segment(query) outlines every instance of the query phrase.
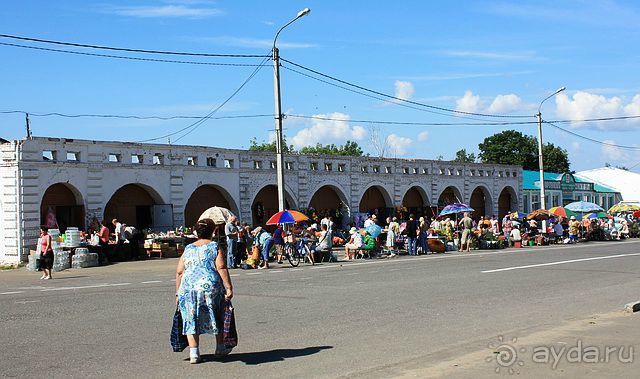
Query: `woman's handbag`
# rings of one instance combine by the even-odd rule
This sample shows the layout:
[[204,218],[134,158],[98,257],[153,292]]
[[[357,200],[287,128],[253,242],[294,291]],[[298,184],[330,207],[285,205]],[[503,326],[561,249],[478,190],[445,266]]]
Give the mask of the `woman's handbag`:
[[234,309],[230,300],[224,300],[223,303],[223,342],[226,348],[232,348],[236,346],[238,342],[238,338],[235,320]]
[[186,335],[182,334],[183,321],[179,310],[177,306],[173,319],[173,323],[170,335],[170,340],[173,352],[181,352],[185,350],[188,346],[188,341]]

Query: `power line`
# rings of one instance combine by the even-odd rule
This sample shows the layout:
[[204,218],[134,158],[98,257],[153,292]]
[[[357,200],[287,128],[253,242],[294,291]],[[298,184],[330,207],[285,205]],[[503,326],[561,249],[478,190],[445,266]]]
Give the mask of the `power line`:
[[[103,114],[67,114],[55,112],[45,113],[34,113],[21,110],[13,110],[9,111],[0,111],[0,114],[28,114],[33,117],[49,117],[54,116],[66,118],[101,118],[124,119],[147,120],[159,120],[163,121],[179,119],[200,119],[204,116],[174,115],[176,116],[149,116],[127,115]],[[227,116],[211,117],[211,119],[225,119],[248,118],[273,117],[273,114],[256,114],[254,115],[241,115]]]
[[456,123],[419,122],[386,121],[380,120],[347,119],[317,116],[311,116],[292,114],[285,114],[286,117],[332,121],[337,121],[372,124],[394,125],[415,126],[495,126],[518,125],[532,125],[537,124],[537,121],[516,121],[494,122],[464,123],[466,122]]
[[114,47],[88,44],[84,44],[41,39],[29,37],[16,36],[14,35],[0,34],[0,37],[18,40],[35,42],[67,46],[71,46],[85,48],[107,50],[140,53],[153,54],[170,55],[189,56],[212,57],[239,58],[263,58],[271,55],[258,55],[236,54],[225,54],[203,53],[182,52],[168,51],[127,48]]
[[485,119],[481,119],[457,114],[452,114],[436,111],[435,110],[422,108],[399,102],[390,100],[386,98],[379,96],[372,95],[368,93],[360,91],[325,80],[313,76],[292,68],[282,65],[282,69],[283,68],[287,70],[320,82],[345,90],[351,92],[367,97],[371,98],[388,103],[424,112],[441,115],[449,117],[454,117],[472,120],[481,121],[485,121]]
[[447,112],[466,115],[487,117],[504,118],[526,118],[535,117],[532,115],[509,115],[487,114],[472,112],[467,112],[458,110],[435,106],[405,99],[400,98],[364,87],[329,75],[293,62],[283,58],[281,60],[299,68],[315,74],[352,87],[387,98],[431,109]]
[[608,146],[629,150],[640,150],[640,146],[636,146],[620,145],[606,142],[597,140],[568,130],[558,126],[551,122],[542,120],[544,123],[553,127],[563,132],[588,141],[603,145]]
[[174,132],[163,135],[155,138],[140,140],[135,142],[149,142],[170,137],[180,133],[185,132],[182,136],[178,137],[174,142],[177,142],[194,131],[206,121],[211,118],[214,114],[224,106],[244,88],[244,87],[260,70],[271,57],[266,56],[261,62],[259,66],[254,69],[251,73],[233,93],[224,100],[221,104],[216,107],[206,115],[193,123]]
[[37,50],[62,53],[87,56],[91,56],[109,58],[140,61],[187,64],[200,65],[223,66],[244,66],[255,67],[259,65],[255,64],[231,63],[203,62],[161,59],[136,57],[122,56],[106,54],[92,53],[76,51],[40,47],[0,42],[0,45]]

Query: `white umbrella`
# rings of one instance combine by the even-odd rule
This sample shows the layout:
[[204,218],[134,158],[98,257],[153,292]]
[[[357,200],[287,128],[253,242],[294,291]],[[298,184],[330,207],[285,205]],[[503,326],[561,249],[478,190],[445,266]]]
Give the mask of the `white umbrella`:
[[199,217],[198,221],[204,219],[212,219],[215,224],[225,224],[232,217],[235,215],[229,210],[225,208],[221,207],[214,206],[204,211],[200,217]]

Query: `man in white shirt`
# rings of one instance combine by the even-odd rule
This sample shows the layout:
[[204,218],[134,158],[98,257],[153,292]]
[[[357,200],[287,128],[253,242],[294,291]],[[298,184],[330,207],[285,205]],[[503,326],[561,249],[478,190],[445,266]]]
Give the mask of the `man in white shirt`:
[[516,226],[515,225],[511,231],[509,239],[511,247],[512,246],[513,246],[515,242],[521,242],[522,240],[520,231],[518,227]]
[[377,215],[371,215],[364,223],[364,227],[365,229],[369,227],[370,226],[374,225],[377,217],[375,216]]

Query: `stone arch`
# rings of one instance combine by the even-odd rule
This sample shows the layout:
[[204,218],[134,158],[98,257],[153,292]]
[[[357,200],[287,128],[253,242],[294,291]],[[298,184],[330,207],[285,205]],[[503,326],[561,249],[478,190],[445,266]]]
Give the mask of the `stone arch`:
[[336,184],[322,184],[313,191],[309,201],[308,207],[318,210],[329,209],[339,209],[350,206],[344,190]]
[[500,193],[498,200],[498,216],[501,218],[508,213],[518,211],[518,200],[516,191],[510,186],[505,186]]
[[104,220],[109,221],[115,217],[125,224],[134,226],[140,229],[145,229],[153,227],[153,216],[152,214],[154,205],[164,204],[162,197],[151,187],[147,185],[139,183],[129,183],[116,190],[111,196],[104,209]]
[[411,185],[405,192],[402,202],[402,207],[413,208],[417,208],[428,207],[430,204],[429,198],[426,191],[422,187],[418,185]]
[[480,186],[475,187],[470,196],[468,205],[476,210],[474,213],[476,217],[485,216],[491,216],[493,213],[493,204],[490,191],[483,185],[478,185]]
[[84,200],[80,191],[75,187],[68,183],[60,182],[49,186],[45,191],[42,197],[40,205],[40,224],[45,225],[51,228],[59,228],[62,233],[69,227],[76,227],[82,230],[85,230],[85,211]]
[[456,186],[452,185],[443,189],[438,198],[438,208],[442,208],[450,204],[463,202],[463,198],[460,190]]
[[390,208],[394,205],[389,194],[383,186],[374,184],[368,187],[363,193],[360,200],[359,205],[359,212],[370,212],[374,210],[379,210],[383,208]]
[[[269,217],[278,212],[277,186],[273,184],[269,184],[262,187],[254,196],[251,203],[251,208],[252,220],[254,225],[262,225],[267,221]],[[297,209],[297,204],[292,196],[291,196],[289,191],[285,187],[285,208],[290,209]]]
[[231,195],[222,187],[214,184],[203,184],[194,190],[190,196],[185,206],[184,215],[184,226],[191,227],[196,223],[200,215],[207,209],[214,206],[217,206],[229,209],[233,213],[239,216],[237,205]]

